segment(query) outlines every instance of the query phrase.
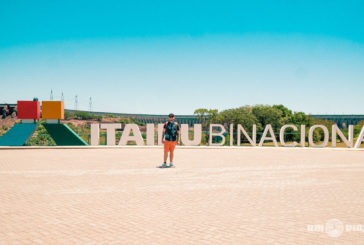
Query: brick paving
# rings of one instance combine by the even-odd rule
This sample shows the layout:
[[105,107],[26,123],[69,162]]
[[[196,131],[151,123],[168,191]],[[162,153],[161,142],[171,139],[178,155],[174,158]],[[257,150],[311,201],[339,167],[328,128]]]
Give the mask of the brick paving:
[[0,244],[199,244],[364,244],[364,232],[344,232],[338,237],[331,237],[325,232],[308,231],[308,225],[324,224],[331,219],[338,219],[344,224],[364,224],[364,151],[325,149],[248,148],[232,149],[176,149],[176,169],[155,169],[162,156],[162,148],[136,148],[89,149],[61,149],[0,150]]

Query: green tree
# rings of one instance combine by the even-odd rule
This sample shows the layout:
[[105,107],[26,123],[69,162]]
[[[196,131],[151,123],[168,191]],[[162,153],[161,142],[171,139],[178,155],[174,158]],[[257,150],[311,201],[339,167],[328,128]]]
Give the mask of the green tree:
[[274,131],[277,132],[284,123],[284,120],[282,120],[283,113],[280,109],[272,107],[273,106],[263,105],[257,105],[252,108],[252,112],[253,114],[257,119],[259,123],[257,126],[257,131],[261,131],[267,126],[265,125],[271,124]]
[[288,109],[288,108],[283,105],[279,104],[281,105],[273,105],[272,107],[281,111],[282,113],[282,117],[288,117],[292,116],[292,111]]
[[[226,126],[231,125],[229,124],[234,124],[233,133],[234,135],[233,140],[234,138],[234,143],[237,143],[237,134],[236,136],[237,128],[237,124],[241,125],[246,129],[248,133],[252,131],[253,125],[259,123],[256,117],[254,116],[250,107],[240,107],[238,108],[230,109],[220,112],[217,118],[218,123],[227,124]],[[226,143],[227,144],[229,143],[228,138],[227,136]]]
[[219,123],[234,124],[235,128],[237,124],[241,124],[246,130],[251,131],[252,129],[253,124],[258,124],[259,122],[255,116],[252,112],[249,107],[241,107],[237,108],[225,110],[219,113],[218,118],[217,118]]
[[[285,124],[291,124],[295,125],[298,129],[300,131],[301,124],[302,125],[306,125],[305,135],[307,141],[308,132],[310,125],[311,127],[314,123],[314,119],[310,116],[309,116],[302,112],[294,112],[294,113],[290,115],[290,117],[286,120]],[[290,128],[289,128],[285,131],[286,135],[286,140],[289,141],[299,141],[301,136],[300,137],[300,133]]]
[[202,122],[204,121],[207,116],[208,110],[209,109],[202,108],[198,108],[200,109],[196,109],[194,112],[194,115],[197,115],[199,120]]
[[218,114],[218,110],[216,109],[212,109],[198,108],[200,109],[196,109],[194,112],[195,115],[198,115],[198,119],[202,122],[206,122],[211,123],[216,122]]
[[218,112],[218,110],[216,109],[209,109],[207,113],[207,115],[209,123],[213,123],[217,122]]

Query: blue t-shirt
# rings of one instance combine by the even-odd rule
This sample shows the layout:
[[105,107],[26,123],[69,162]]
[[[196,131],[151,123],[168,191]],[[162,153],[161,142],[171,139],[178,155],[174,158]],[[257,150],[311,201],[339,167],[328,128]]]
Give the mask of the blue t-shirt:
[[172,123],[169,121],[164,124],[165,134],[165,140],[172,141],[176,141],[177,139],[179,129],[180,129],[178,124],[175,122]]

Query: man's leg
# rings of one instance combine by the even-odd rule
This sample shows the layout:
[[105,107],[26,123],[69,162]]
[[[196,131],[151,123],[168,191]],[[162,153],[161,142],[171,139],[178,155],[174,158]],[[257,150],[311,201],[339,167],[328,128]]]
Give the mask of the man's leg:
[[164,152],[164,161],[162,162],[166,163],[168,156],[168,152]]
[[166,141],[164,143],[164,161],[162,162],[166,163],[168,157],[169,147],[169,143],[170,142]]
[[166,140],[164,143],[164,151],[163,164],[158,167],[162,168],[167,167],[166,162],[168,157],[169,147],[168,143]]
[[174,154],[174,150],[176,145],[176,141],[171,144],[170,153],[170,166],[175,166],[173,164]]
[[170,157],[169,155],[170,159],[170,163],[173,163],[174,153],[172,150],[170,153]]

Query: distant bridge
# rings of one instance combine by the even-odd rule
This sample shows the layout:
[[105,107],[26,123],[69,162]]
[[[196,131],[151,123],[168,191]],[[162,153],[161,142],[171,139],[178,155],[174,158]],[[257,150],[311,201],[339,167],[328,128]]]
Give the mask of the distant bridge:
[[[93,112],[84,111],[82,112],[87,112],[93,114],[102,116],[111,115],[109,114],[119,117],[125,117],[132,118],[140,122],[145,123],[152,123],[156,124],[160,123],[164,123],[169,120],[168,119],[168,115],[146,114],[132,114],[124,113],[102,112]],[[187,124],[191,126],[195,124],[200,122],[199,117],[195,115],[175,115],[175,117],[176,121],[180,124]],[[66,112],[70,112],[72,113],[76,112],[75,110],[71,110],[65,109]]]
[[[120,117],[129,117],[144,123],[155,123],[153,124],[163,123],[168,120],[168,115],[146,114],[130,114],[124,113],[102,112],[91,112],[92,114],[104,116],[112,114],[112,115]],[[337,124],[340,127],[346,127],[349,125],[356,125],[359,121],[364,120],[364,115],[311,115],[312,117],[321,119],[330,120]],[[200,123],[199,117],[196,115],[175,115],[176,121],[182,124],[187,124],[191,126],[196,123]],[[71,112],[75,112],[75,110],[66,110],[64,111]]]
[[349,125],[355,125],[359,123],[357,122],[364,120],[364,115],[310,115],[314,118],[318,118],[326,120],[330,120],[334,122],[340,127],[345,128]]

